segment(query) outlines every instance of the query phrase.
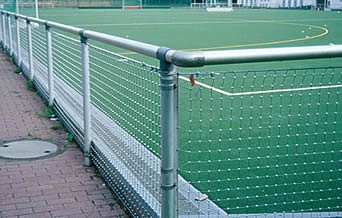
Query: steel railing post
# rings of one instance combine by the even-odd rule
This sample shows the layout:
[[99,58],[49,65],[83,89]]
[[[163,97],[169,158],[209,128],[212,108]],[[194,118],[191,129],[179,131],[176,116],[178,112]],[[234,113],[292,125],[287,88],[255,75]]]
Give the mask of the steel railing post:
[[49,100],[49,106],[52,106],[54,101],[54,80],[53,69],[53,65],[52,46],[52,36],[50,28],[47,24],[45,24],[46,30],[46,42],[47,56],[47,60],[48,78],[48,82]]
[[3,37],[4,29],[2,21],[2,16],[3,12],[1,12],[0,17],[0,28],[1,32],[0,37],[1,37],[0,41],[2,46],[3,46]]
[[5,50],[6,50],[7,45],[6,44],[6,31],[5,18],[5,14],[3,11],[1,14],[2,16],[1,15],[2,20],[1,18],[2,28],[2,45]]
[[31,31],[32,29],[31,23],[28,19],[26,20],[27,26],[27,31],[28,47],[28,53],[29,69],[29,74],[30,72],[29,78],[31,81],[34,77],[33,60],[33,56],[32,35]]
[[20,32],[20,21],[18,17],[16,15],[15,17],[16,23],[16,27],[17,43],[17,65],[20,66],[21,66],[21,43],[20,39],[21,41]]
[[81,41],[81,62],[82,66],[83,98],[83,107],[84,129],[84,139],[85,137],[84,151],[85,163],[84,161],[85,166],[90,166],[91,162],[90,161],[90,156],[91,134],[91,119],[90,98],[90,88],[89,67],[89,49],[88,40],[87,38],[83,36],[83,30],[80,31]]
[[177,171],[177,126],[176,118],[177,120],[176,109],[177,103],[174,101],[176,97],[177,89],[175,77],[175,66],[167,63],[165,60],[165,55],[169,49],[166,48],[160,48],[157,53],[160,63],[160,76],[161,98],[161,176],[162,206],[161,217],[177,217]]
[[13,54],[13,50],[12,47],[13,49],[12,45],[13,47],[12,42],[12,37],[11,22],[11,18],[9,14],[7,14],[8,33],[9,45],[9,54],[11,55]]

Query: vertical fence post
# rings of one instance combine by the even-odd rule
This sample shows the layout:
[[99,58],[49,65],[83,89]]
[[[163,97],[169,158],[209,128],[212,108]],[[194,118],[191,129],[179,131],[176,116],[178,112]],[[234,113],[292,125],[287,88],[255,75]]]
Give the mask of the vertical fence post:
[[16,8],[15,13],[18,14],[19,14],[19,0],[16,0]]
[[[173,69],[174,88],[174,92],[173,105],[174,106],[173,111],[174,115],[173,116],[173,127],[175,132],[174,137],[174,145],[173,147],[175,155],[174,154],[175,165],[174,163],[175,168],[175,172],[176,194],[177,194],[178,194],[178,105],[178,96],[179,91],[178,86],[178,79],[176,75],[176,73],[177,69],[175,65]],[[175,204],[174,202],[177,212],[177,216],[178,214],[178,199],[176,195]]]
[[0,25],[1,35],[0,33],[1,40],[0,41],[2,46],[3,44],[3,37],[4,29],[2,21],[2,13],[4,12],[1,12],[0,15]]
[[33,56],[32,52],[33,54],[32,48],[33,50],[32,44],[32,40],[31,27],[32,29],[31,24],[31,23],[28,19],[26,20],[27,26],[27,32],[28,46],[28,50],[29,72],[30,74],[29,79],[32,80],[34,76],[33,67]]
[[21,44],[20,39],[21,41],[20,32],[20,21],[18,17],[16,15],[15,17],[16,23],[16,27],[17,43],[17,65],[20,66],[21,66]]
[[90,100],[90,88],[89,67],[89,50],[88,39],[82,35],[84,30],[82,30],[81,32],[80,30],[81,44],[81,57],[82,69],[83,91],[83,105],[84,131],[85,143],[84,148],[85,166],[90,166],[90,156],[91,134],[91,121]]
[[37,19],[39,18],[38,5],[38,0],[35,0],[35,15]]
[[48,78],[48,82],[49,98],[49,106],[52,106],[54,101],[54,82],[53,67],[53,63],[52,48],[52,44],[51,31],[49,26],[45,23],[46,30],[46,34],[47,58]]
[[11,18],[9,14],[7,14],[8,31],[9,45],[9,54],[11,55],[13,54],[12,43],[12,38],[11,23]]
[[164,48],[160,48],[157,53],[157,55],[160,61],[161,103],[161,180],[162,202],[162,206],[161,217],[177,217],[177,164],[177,128],[175,120],[177,117],[175,114],[176,103],[174,101],[176,93],[175,74],[175,69],[173,65],[169,64],[165,61],[165,54],[170,49]]
[[2,20],[1,19],[2,27],[2,45],[5,50],[7,46],[6,45],[6,32],[5,17],[5,13],[3,12],[1,12],[1,16]]

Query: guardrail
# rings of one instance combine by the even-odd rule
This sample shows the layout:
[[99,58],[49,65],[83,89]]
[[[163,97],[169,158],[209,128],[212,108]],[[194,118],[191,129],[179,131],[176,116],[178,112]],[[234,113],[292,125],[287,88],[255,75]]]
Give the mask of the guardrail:
[[[175,217],[179,215],[177,190],[181,190],[183,186],[189,185],[182,177],[177,174],[177,140],[178,135],[177,130],[177,72],[175,66],[184,67],[199,67],[212,65],[276,61],[342,57],[342,45],[255,49],[237,50],[203,51],[180,51],[105,34],[44,20],[38,19],[4,11],[1,11],[1,45],[16,58],[17,65],[22,67],[29,79],[37,80],[45,93],[50,106],[59,107],[60,116],[64,117],[66,123],[73,127],[74,131],[79,132],[79,142],[83,146],[86,166],[91,163],[91,151],[99,155],[92,159],[102,171],[110,184],[121,183],[126,188],[113,188],[129,209],[133,215],[171,217]],[[160,185],[160,199],[151,191],[142,194],[129,182],[124,182],[120,180],[129,180],[117,167],[111,168],[112,160],[104,154],[107,148],[99,149],[95,140],[102,140],[100,136],[96,135],[95,130],[100,124],[96,123],[95,127],[91,125],[97,118],[102,116],[107,120],[106,112],[100,112],[91,100],[89,40],[93,40],[161,60],[158,69],[160,77],[160,123],[156,124],[160,127],[160,154],[149,156],[150,161],[160,168],[160,183],[154,179],[150,180]],[[80,52],[81,63],[74,65],[81,68],[82,76],[82,90],[80,91],[68,85],[68,81],[63,81],[56,77],[57,71],[54,67],[54,49],[52,39],[53,30],[59,30],[54,34],[67,33],[79,36],[81,45]],[[70,95],[75,97],[75,108],[81,106],[83,111],[73,117],[75,112],[63,112],[68,109],[61,106],[66,100],[55,100],[59,94],[56,90],[56,83],[64,87]],[[39,47],[41,53],[35,58],[35,50],[38,46],[33,44],[32,24],[42,25],[45,29],[44,48]],[[36,75],[41,65],[45,65],[48,79],[47,90],[44,90],[45,82],[39,82]],[[143,143],[126,134],[127,129],[120,127],[116,127],[115,131],[123,131],[122,135],[115,138],[124,138],[134,145]],[[207,206],[214,214],[223,216],[227,214],[210,201]],[[191,190],[191,199],[200,193],[190,186],[186,186]],[[117,125],[116,121],[108,120],[109,125],[103,128],[112,128]],[[110,140],[113,133],[102,135]],[[118,59],[122,58],[126,61],[135,61],[119,56],[114,56]],[[75,40],[65,38],[76,45]],[[45,58],[45,61],[39,61],[38,58]],[[132,183],[140,183],[137,179]],[[146,64],[138,63],[142,66],[147,66]],[[80,97],[83,102],[77,102]],[[24,49],[23,43],[28,44]],[[123,192],[127,192],[126,199]],[[141,151],[145,149],[138,146]],[[115,55],[109,52],[108,55]],[[38,33],[42,35],[42,30]]]

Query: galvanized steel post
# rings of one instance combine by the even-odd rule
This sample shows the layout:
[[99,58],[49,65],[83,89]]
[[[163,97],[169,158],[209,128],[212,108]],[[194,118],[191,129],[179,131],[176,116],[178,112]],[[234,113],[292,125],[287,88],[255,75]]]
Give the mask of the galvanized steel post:
[[47,61],[48,77],[48,81],[49,99],[49,106],[51,106],[53,105],[54,97],[54,83],[53,68],[53,64],[52,49],[52,45],[51,32],[50,27],[46,24],[45,23],[46,31],[46,37]]
[[83,35],[84,30],[81,30],[79,34],[80,34],[81,44],[81,57],[83,85],[83,107],[84,129],[84,139],[85,137],[84,151],[85,163],[84,161],[85,166],[90,166],[91,162],[90,161],[90,156],[91,134],[91,119],[90,98],[90,88],[89,67],[89,50],[88,39],[85,37]]
[[3,11],[1,14],[2,16],[1,15],[2,20],[1,18],[2,28],[2,45],[5,50],[6,48],[6,33],[5,18],[5,14]]
[[9,14],[7,14],[8,31],[9,45],[9,52],[11,56],[13,54],[12,45],[12,38],[11,23],[11,18]]
[[32,41],[31,27],[31,23],[28,19],[26,20],[27,26],[27,31],[28,47],[28,53],[29,69],[29,74],[30,72],[29,78],[31,81],[34,77],[33,66],[33,53],[32,48],[33,50]]
[[2,18],[2,11],[0,14],[0,31],[1,29],[0,40],[0,41],[2,45],[3,35],[3,31],[4,27],[3,29]]
[[20,34],[20,22],[17,16],[15,16],[16,23],[16,27],[17,43],[17,65],[20,66],[21,66],[21,44],[20,39],[21,41]]
[[166,62],[165,55],[169,49],[165,48],[160,48],[157,53],[160,63],[161,108],[161,176],[162,206],[161,217],[168,217],[172,218],[178,216],[177,209],[177,134],[177,128],[175,119],[177,119],[175,113],[176,104],[174,101],[176,96],[177,88],[175,82],[175,66]]

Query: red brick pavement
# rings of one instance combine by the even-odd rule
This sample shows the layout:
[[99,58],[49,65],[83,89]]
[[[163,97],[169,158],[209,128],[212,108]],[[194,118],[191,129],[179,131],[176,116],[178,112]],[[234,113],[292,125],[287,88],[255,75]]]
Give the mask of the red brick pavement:
[[5,55],[1,53],[0,58],[0,145],[6,141],[26,139],[43,139],[55,141],[66,146],[65,151],[61,154],[47,159],[19,161],[0,159],[0,218],[23,217],[70,217],[74,218],[83,217],[129,217],[125,211],[120,205],[113,194],[106,186],[94,167],[83,167],[83,156],[76,144],[65,141],[66,133],[62,130],[52,130],[51,127],[57,123],[38,115],[44,113],[47,109],[42,100],[36,93],[28,91],[26,87],[26,80],[22,75],[14,73],[15,66],[8,61]]

